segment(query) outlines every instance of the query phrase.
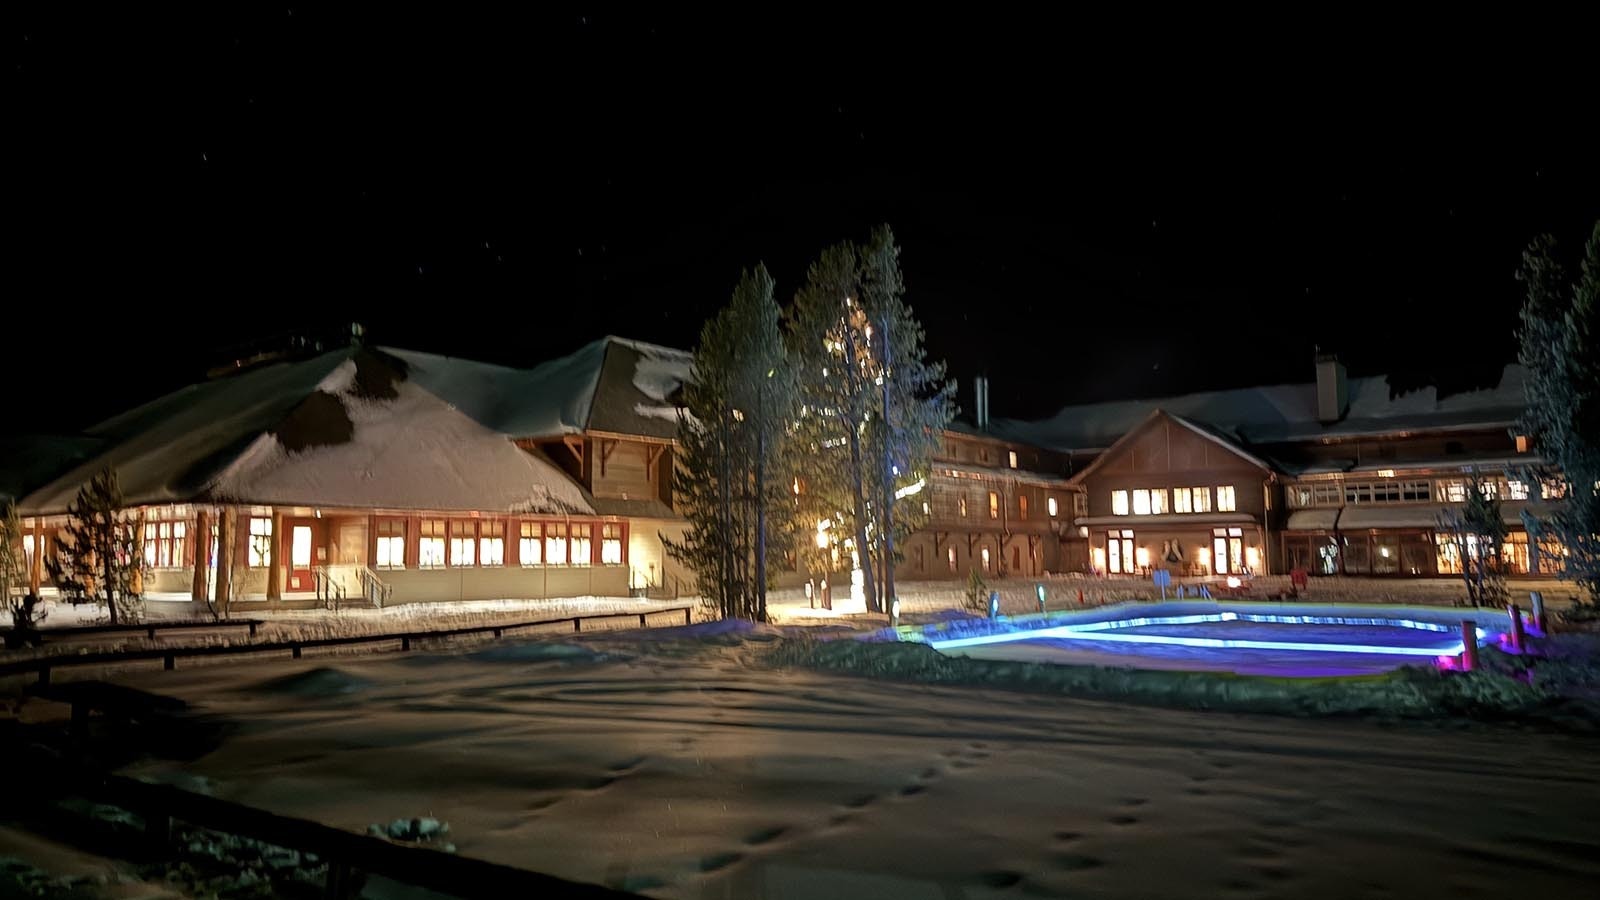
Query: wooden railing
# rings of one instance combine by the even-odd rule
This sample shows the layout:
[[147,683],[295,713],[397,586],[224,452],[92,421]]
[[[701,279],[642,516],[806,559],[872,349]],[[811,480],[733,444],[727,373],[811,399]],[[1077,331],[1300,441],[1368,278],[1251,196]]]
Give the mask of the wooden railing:
[[639,900],[638,895],[430,849],[401,845],[376,837],[338,829],[314,821],[288,817],[229,801],[69,763],[42,752],[33,752],[28,764],[29,775],[13,799],[47,803],[75,796],[126,810],[142,818],[149,843],[166,844],[172,842],[174,821],[315,855],[327,864],[325,896],[342,900],[355,894],[358,873],[377,875],[397,882],[456,897],[482,898],[534,897],[582,900]]
[[581,632],[583,621],[637,617],[640,627],[646,627],[648,616],[666,613],[682,613],[684,624],[692,624],[693,606],[680,606],[633,612],[603,613],[492,625],[472,626],[449,629],[272,641],[234,645],[217,645],[144,648],[129,650],[54,655],[0,663],[0,677],[36,673],[40,684],[49,683],[52,669],[78,666],[115,665],[146,660],[162,659],[164,670],[174,670],[178,658],[188,658],[289,652],[292,658],[299,659],[305,649],[348,645],[398,643],[401,651],[411,651],[413,642],[447,639],[460,636],[490,634],[497,639],[510,631],[571,623],[575,632]]

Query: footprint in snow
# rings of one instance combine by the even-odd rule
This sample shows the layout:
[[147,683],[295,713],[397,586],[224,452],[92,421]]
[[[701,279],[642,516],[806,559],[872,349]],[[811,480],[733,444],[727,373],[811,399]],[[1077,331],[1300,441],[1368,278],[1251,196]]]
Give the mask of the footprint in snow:
[[759,830],[745,837],[744,844],[751,846],[759,846],[773,841],[788,832],[788,826],[775,826]]
[[708,856],[701,859],[699,865],[700,872],[707,873],[718,871],[734,864],[743,858],[743,854],[736,852],[727,852]]

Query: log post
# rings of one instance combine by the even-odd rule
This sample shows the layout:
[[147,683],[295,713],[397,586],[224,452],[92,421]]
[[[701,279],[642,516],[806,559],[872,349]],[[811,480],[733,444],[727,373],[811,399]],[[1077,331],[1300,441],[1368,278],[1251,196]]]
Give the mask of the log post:
[[1546,617],[1542,592],[1538,591],[1530,591],[1530,605],[1535,625],[1541,634],[1545,634],[1547,630]]
[[210,531],[209,514],[205,509],[196,511],[191,541],[194,561],[191,600],[199,602],[209,601],[209,579]]
[[271,517],[271,534],[267,575],[267,598],[269,602],[281,600],[282,588],[282,562],[285,554],[281,552],[286,544],[286,537],[283,532],[283,515],[278,509],[274,507]]
[[1463,644],[1462,661],[1462,670],[1467,671],[1478,669],[1478,658],[1477,631],[1475,621],[1471,620],[1462,620],[1461,625],[1461,631]]
[[35,516],[32,522],[32,553],[30,561],[29,584],[30,593],[35,597],[39,596],[42,583],[42,560],[44,553],[42,518]]
[[1506,605],[1510,622],[1509,634],[1513,648],[1519,653],[1524,651],[1525,645],[1525,637],[1520,608],[1515,603]]
[[226,507],[219,513],[217,524],[216,581],[215,597],[219,614],[226,616],[228,608],[231,603],[231,574],[234,558],[234,536],[237,519],[236,508]]

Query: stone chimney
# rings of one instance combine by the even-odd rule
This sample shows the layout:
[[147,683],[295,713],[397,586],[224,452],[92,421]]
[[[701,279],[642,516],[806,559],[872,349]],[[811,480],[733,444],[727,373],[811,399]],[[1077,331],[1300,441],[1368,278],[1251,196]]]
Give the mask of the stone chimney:
[[1318,354],[1316,358],[1316,401],[1318,420],[1324,424],[1330,424],[1343,419],[1348,412],[1349,404],[1346,370],[1335,354]]

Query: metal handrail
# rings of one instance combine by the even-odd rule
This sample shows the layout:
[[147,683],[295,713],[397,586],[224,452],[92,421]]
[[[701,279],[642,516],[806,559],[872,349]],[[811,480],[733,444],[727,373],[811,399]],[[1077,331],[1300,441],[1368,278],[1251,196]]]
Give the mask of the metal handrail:
[[385,583],[380,579],[375,571],[368,566],[363,566],[357,571],[365,598],[373,606],[380,609],[392,598],[393,586]]

